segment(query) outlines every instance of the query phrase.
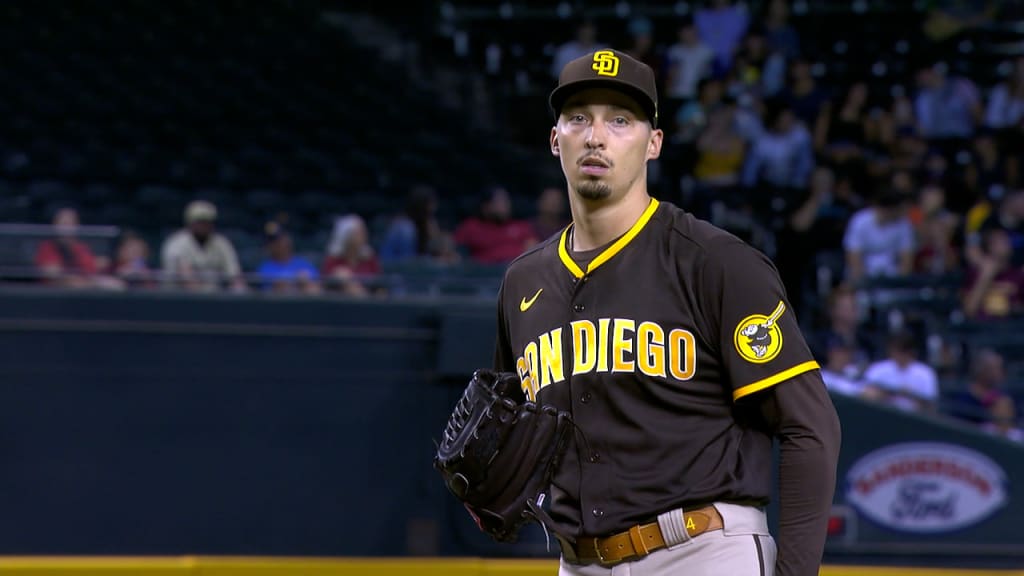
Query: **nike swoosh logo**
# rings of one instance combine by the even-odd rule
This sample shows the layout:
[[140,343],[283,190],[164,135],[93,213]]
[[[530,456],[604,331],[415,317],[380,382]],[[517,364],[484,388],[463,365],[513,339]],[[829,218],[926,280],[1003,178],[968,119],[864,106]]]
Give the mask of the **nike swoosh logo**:
[[537,299],[543,290],[543,287],[535,293],[532,298],[528,299],[524,297],[521,301],[519,307],[521,312],[527,311],[533,304]]

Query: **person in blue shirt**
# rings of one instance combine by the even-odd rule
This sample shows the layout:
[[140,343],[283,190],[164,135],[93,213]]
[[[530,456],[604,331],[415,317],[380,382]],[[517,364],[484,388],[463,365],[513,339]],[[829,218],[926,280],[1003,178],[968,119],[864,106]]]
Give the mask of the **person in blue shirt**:
[[294,254],[291,235],[277,222],[268,222],[264,230],[266,239],[267,257],[261,264],[257,272],[264,291],[285,292],[318,293],[320,289],[319,274],[315,265],[307,259]]

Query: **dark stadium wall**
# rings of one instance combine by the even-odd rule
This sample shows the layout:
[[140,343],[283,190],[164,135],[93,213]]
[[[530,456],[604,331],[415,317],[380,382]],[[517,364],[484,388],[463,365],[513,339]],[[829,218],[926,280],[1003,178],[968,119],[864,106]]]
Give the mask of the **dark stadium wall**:
[[[493,305],[485,300],[440,299],[378,302],[248,296],[115,295],[9,290],[0,299],[0,503],[0,555],[493,556],[552,557],[542,532],[530,528],[517,546],[499,546],[485,539],[445,490],[431,465],[434,443],[473,368],[489,364],[494,333]],[[1024,547],[1014,519],[1024,516],[1024,449],[955,425],[836,397],[845,432],[829,558],[840,561],[931,558],[942,565],[981,557],[1021,565]]]

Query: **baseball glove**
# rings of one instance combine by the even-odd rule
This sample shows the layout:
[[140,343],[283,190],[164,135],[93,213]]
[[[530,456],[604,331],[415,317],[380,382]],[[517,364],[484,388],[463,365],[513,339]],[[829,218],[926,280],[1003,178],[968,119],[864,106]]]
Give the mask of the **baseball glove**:
[[536,520],[551,528],[551,521],[542,507],[543,497],[548,491],[551,477],[565,449],[572,423],[568,413],[527,401],[522,391],[520,377],[514,373],[477,370],[454,409],[444,430],[434,461],[448,488],[469,510],[480,529],[499,542],[515,542],[522,526]]

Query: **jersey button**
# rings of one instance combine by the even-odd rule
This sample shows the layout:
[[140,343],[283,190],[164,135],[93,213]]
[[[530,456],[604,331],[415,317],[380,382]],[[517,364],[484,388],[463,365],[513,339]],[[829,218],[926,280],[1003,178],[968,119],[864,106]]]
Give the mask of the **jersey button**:
[[603,517],[604,513],[603,509],[599,508],[594,508],[592,511],[593,516],[598,518]]
[[584,305],[580,304],[575,304],[572,309],[576,312],[583,312],[585,309]]
[[580,403],[589,403],[592,397],[590,392],[585,392],[581,395],[580,399]]
[[600,454],[597,452],[592,452],[589,457],[589,462],[594,463],[598,462],[600,459]]

